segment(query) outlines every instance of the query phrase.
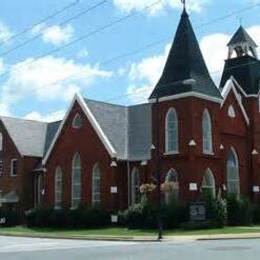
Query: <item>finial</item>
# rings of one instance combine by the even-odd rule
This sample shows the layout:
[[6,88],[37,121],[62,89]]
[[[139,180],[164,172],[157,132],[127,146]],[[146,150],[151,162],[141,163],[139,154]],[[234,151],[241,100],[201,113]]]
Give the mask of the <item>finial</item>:
[[239,17],[239,23],[241,27],[243,24],[243,17]]
[[184,11],[186,8],[186,0],[181,0],[181,1],[183,5]]

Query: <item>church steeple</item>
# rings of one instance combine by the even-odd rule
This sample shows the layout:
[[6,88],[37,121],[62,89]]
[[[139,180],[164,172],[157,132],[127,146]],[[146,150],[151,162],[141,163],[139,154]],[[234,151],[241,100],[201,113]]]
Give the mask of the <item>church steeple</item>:
[[161,77],[149,99],[159,98],[184,93],[193,92],[217,98],[221,98],[221,95],[210,76],[204,60],[196,37],[184,4],[183,12],[177,30],[174,41],[169,53],[168,58]]
[[228,44],[229,51],[228,58],[225,63],[220,85],[220,89],[223,89],[227,81],[232,76],[239,84],[247,95],[257,95],[260,90],[260,62],[257,57],[257,46],[255,42],[241,25]]
[[229,59],[232,58],[234,53],[235,53],[236,57],[241,57],[247,55],[257,58],[257,54],[256,50],[257,46],[255,42],[250,36],[245,29],[241,26],[240,26],[228,44],[229,52],[228,57]]

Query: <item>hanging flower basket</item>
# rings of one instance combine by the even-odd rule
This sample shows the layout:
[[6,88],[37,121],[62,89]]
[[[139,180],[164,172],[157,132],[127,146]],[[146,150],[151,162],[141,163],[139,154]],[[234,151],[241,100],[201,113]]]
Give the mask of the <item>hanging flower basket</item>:
[[140,187],[140,193],[145,194],[145,193],[149,193],[153,192],[156,188],[156,185],[155,185],[151,183],[152,184],[146,183],[148,184],[142,184]]
[[177,182],[166,182],[162,184],[161,185],[161,191],[167,193],[167,192],[171,192],[175,190],[179,189],[179,186]]

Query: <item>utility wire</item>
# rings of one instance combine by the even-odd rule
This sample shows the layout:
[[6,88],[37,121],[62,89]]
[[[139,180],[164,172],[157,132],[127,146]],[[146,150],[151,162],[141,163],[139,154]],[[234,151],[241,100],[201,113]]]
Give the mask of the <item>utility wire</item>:
[[[74,20],[79,18],[83,15],[92,11],[103,5],[108,1],[106,0],[102,0],[104,1],[99,2],[96,4],[87,8],[87,9],[82,11],[75,15],[62,22],[57,25],[59,26],[63,26]],[[1,53],[0,52],[0,57],[3,57],[25,46],[34,41],[42,36],[42,33],[39,33],[25,41]]]
[[[134,50],[111,58],[99,63],[99,65],[108,65],[113,63],[123,58],[129,57],[147,50],[153,47],[162,44],[172,38],[168,37],[166,38],[160,39],[156,41],[148,43],[140,48]],[[212,20],[194,27],[194,28],[198,29],[229,18],[240,13],[250,10],[256,7],[260,6],[260,3],[254,5],[250,5],[250,6],[230,13],[223,16],[221,16]],[[80,73],[76,73],[72,75],[71,75],[60,80],[58,80],[51,84],[56,84],[65,80],[73,79],[76,76],[82,74]],[[257,61],[253,62],[246,64],[233,66],[228,69],[232,69],[241,67],[247,65],[253,64],[259,62]],[[211,71],[210,74],[217,74],[222,72],[221,70],[217,70],[215,71]],[[195,76],[203,76],[208,74],[198,74]],[[188,31],[184,31],[180,35],[184,34]],[[67,58],[71,58],[75,55],[74,54],[69,57]],[[206,83],[202,81],[201,81],[199,82]]]
[[[67,10],[77,5],[80,1],[81,0],[77,0],[67,5],[51,14],[46,17],[35,23],[30,25],[19,32],[13,35],[8,38],[7,37],[7,41],[9,41],[13,40],[26,33],[30,31],[35,27],[57,16]],[[2,43],[0,43],[0,46],[4,44]]]
[[[71,46],[81,41],[106,30],[107,29],[113,27],[113,26],[122,22],[129,19],[130,18],[135,16],[145,10],[151,8],[159,3],[164,0],[157,0],[157,1],[147,6],[140,11],[133,12],[130,14],[124,16],[96,29],[84,35],[79,37],[60,47],[54,49],[36,57],[35,58],[34,60],[29,60],[29,61],[17,66],[14,70],[15,71],[24,66],[36,63],[38,59],[41,59],[50,55],[54,54]],[[9,74],[9,71],[4,73],[0,74],[0,78],[5,76]]]

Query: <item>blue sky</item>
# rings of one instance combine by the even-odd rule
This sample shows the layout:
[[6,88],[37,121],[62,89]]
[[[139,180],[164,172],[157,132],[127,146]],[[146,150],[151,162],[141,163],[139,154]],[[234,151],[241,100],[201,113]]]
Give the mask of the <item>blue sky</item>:
[[[11,0],[1,0],[0,17],[0,114],[4,115],[51,121],[61,118],[68,106],[75,92],[80,92],[83,96],[93,99],[120,104],[133,104],[145,101],[159,77],[161,72],[180,17],[182,7],[179,0],[61,0]],[[205,58],[214,80],[218,83],[224,60],[227,55],[226,44],[241,22],[260,46],[260,0],[187,0],[190,16]],[[110,23],[133,13],[133,16],[97,33],[92,33]],[[76,3],[58,15],[39,24],[42,20],[74,2]],[[233,14],[228,18],[212,22],[216,18],[230,14],[240,10],[245,10],[238,13]],[[65,46],[82,37],[86,37],[74,44]],[[27,32],[14,37],[26,28]],[[76,18],[72,19],[76,14],[86,11]],[[24,46],[18,47],[28,40]],[[124,56],[119,59],[113,59],[120,56]],[[209,22],[208,26],[201,25]],[[38,25],[31,28],[34,23]],[[93,9],[87,12],[89,8]]]

